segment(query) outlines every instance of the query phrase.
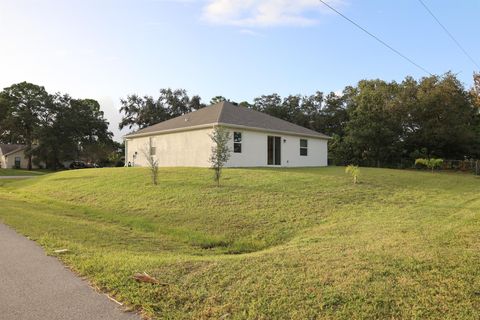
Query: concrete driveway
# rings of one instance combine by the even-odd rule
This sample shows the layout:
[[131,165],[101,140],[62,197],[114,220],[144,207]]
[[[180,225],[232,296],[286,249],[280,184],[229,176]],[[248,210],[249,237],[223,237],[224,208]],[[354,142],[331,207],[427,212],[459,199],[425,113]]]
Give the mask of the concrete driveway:
[[108,299],[106,295],[95,292],[89,285],[63,266],[56,258],[46,256],[42,248],[35,243],[18,234],[6,226],[0,223],[0,319],[36,320],[40,319],[59,320],[105,320],[109,319],[128,320],[137,320],[141,318],[137,315],[123,312],[120,306]]

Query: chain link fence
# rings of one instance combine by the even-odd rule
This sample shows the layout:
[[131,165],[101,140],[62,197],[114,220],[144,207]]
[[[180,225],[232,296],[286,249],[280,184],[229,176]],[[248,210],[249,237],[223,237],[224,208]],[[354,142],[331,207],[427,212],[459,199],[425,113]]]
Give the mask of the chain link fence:
[[471,172],[476,175],[480,175],[480,160],[476,160],[473,159],[469,160],[444,160],[443,162],[442,169],[445,170],[450,170],[466,172]]

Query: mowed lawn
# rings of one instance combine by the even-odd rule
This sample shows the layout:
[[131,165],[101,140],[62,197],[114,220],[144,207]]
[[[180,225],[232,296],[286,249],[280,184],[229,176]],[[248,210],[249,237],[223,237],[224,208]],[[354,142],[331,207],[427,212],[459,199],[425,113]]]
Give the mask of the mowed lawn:
[[[66,248],[71,251],[58,257],[97,286],[134,309],[141,309],[148,317],[159,319],[480,319],[480,179],[471,175],[362,168],[361,183],[355,186],[340,167],[307,169],[226,169],[221,188],[216,188],[209,169],[173,168],[160,170],[159,186],[150,185],[148,170],[139,168],[90,169],[55,173],[29,180],[0,182],[0,220],[41,243],[52,255],[54,250]],[[135,282],[131,277],[135,272],[146,272],[161,281],[160,285]]]

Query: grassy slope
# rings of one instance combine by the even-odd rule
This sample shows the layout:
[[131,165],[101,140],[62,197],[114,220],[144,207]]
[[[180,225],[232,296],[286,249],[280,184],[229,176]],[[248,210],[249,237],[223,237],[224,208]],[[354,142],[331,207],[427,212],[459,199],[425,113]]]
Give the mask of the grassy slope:
[[[316,318],[349,319],[372,318],[443,318],[478,319],[480,315],[480,215],[479,180],[473,176],[373,169],[362,169],[362,183],[354,187],[341,168],[306,169],[231,169],[225,171],[224,187],[214,188],[210,171],[203,169],[161,169],[160,186],[154,187],[148,183],[148,171],[143,169],[117,168],[72,171],[49,175],[33,180],[0,182],[0,219],[38,241],[50,251],[60,248],[70,248],[72,253],[60,256],[66,263],[101,287],[134,307],[142,307],[148,315],[158,318],[218,318],[224,315],[229,319]],[[138,271],[145,271],[168,284],[162,287],[135,283],[129,276]]]

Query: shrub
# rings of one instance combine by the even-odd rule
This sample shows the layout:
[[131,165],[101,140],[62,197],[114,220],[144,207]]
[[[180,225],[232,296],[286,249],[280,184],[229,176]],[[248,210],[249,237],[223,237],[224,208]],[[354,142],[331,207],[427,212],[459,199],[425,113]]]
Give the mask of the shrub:
[[356,184],[357,184],[359,175],[360,175],[360,169],[358,166],[352,165],[350,165],[346,167],[345,171],[346,173],[351,175],[353,179],[353,183]]
[[419,158],[415,160],[415,166],[418,168],[427,168],[431,170],[433,173],[434,169],[441,167],[441,166],[443,163],[443,159],[432,158],[428,159],[423,158]]
[[417,158],[415,161],[415,167],[419,169],[424,169],[428,168],[428,159],[421,158]]

